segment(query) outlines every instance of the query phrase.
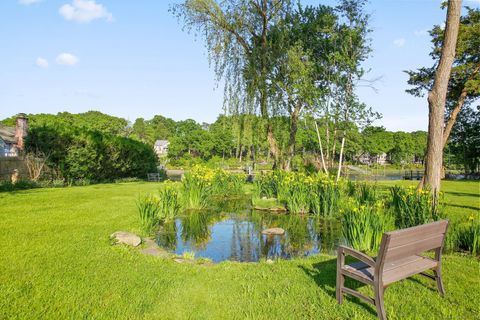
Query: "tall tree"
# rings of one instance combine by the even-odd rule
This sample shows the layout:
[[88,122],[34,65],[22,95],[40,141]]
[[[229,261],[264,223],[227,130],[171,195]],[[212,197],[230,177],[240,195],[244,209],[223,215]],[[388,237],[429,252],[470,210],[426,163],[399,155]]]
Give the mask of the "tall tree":
[[[448,85],[448,91],[446,99],[445,130],[444,128],[443,140],[444,146],[448,141],[449,136],[456,121],[458,115],[462,109],[470,106],[480,95],[480,9],[467,8],[467,14],[461,17],[455,56]],[[432,39],[433,49],[430,55],[435,61],[435,65],[431,67],[424,67],[414,71],[405,71],[409,76],[408,83],[414,87],[406,91],[415,96],[423,96],[425,92],[431,91],[435,74],[435,68],[438,64],[440,59],[444,40],[444,32],[443,28],[437,25],[430,32]]]
[[455,51],[459,29],[462,0],[449,0],[447,12],[446,24],[440,59],[436,70],[432,89],[429,93],[428,97],[429,111],[429,118],[427,147],[425,169],[425,184],[431,188],[433,193],[437,195],[440,190],[441,174],[443,162],[443,154],[444,142],[443,144],[445,106],[451,70],[455,57]]
[[172,7],[173,13],[184,20],[185,27],[204,35],[210,60],[213,64],[217,78],[225,80],[225,100],[231,109],[237,112],[247,109],[252,106],[259,110],[262,117],[266,123],[266,136],[276,165],[279,159],[279,151],[273,132],[273,125],[270,119],[273,106],[269,101],[271,85],[270,73],[273,66],[271,61],[272,43],[268,41],[271,28],[276,25],[290,8],[290,0],[226,0],[222,1],[206,0],[187,0]]

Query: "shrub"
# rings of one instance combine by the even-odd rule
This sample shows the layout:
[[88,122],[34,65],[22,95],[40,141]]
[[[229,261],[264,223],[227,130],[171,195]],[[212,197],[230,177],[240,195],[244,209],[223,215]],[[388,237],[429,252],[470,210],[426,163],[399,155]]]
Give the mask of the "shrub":
[[149,232],[159,223],[158,215],[160,208],[159,200],[155,197],[151,195],[140,196],[137,202],[137,207],[139,215],[141,227],[143,231]]
[[110,181],[121,178],[132,177],[145,178],[147,173],[156,172],[157,158],[151,146],[132,139],[113,135],[104,132],[94,131],[78,128],[72,128],[68,126],[59,125],[55,126],[32,127],[26,139],[26,151],[38,151],[49,155],[47,162],[48,167],[58,172],[69,181],[81,179],[87,179],[93,181]]
[[476,255],[480,253],[480,222],[477,218],[476,221],[472,215],[469,223],[458,226],[455,231],[456,235],[457,244],[458,248],[464,250],[469,251],[472,255]]
[[377,202],[374,206],[356,205],[346,210],[343,215],[342,220],[342,234],[349,244],[349,245],[358,250],[363,251],[376,251],[379,247],[383,233],[389,230],[392,226],[392,218],[383,209],[383,205],[381,202]]
[[7,192],[19,190],[25,190],[39,187],[40,185],[37,183],[32,181],[26,180],[21,180],[14,184],[10,181],[1,181],[0,184],[0,192]]
[[178,195],[178,191],[173,187],[171,183],[166,182],[163,188],[159,190],[159,207],[158,218],[162,220],[173,219],[177,215],[180,208],[180,200]]
[[410,187],[407,189],[397,186],[395,186],[390,189],[391,193],[391,205],[395,218],[395,225],[399,228],[406,228],[423,224],[438,220],[439,218],[439,208],[433,205],[435,199],[428,190],[416,191],[414,187]]

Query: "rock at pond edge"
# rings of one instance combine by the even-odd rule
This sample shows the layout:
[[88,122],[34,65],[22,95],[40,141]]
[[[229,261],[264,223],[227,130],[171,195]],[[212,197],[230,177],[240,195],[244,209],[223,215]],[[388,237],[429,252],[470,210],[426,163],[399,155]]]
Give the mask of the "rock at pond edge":
[[262,231],[262,234],[267,235],[283,235],[285,232],[285,230],[281,228],[270,228]]
[[116,243],[120,243],[136,247],[141,244],[141,238],[138,236],[132,233],[120,231],[116,231],[118,232],[114,232],[111,236],[111,238],[113,238],[118,242]]

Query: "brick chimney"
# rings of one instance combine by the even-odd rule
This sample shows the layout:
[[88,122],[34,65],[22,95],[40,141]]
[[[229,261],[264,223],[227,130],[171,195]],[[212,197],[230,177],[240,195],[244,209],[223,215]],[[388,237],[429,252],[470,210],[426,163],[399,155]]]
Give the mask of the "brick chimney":
[[27,135],[28,127],[28,119],[26,115],[22,113],[18,114],[16,119],[15,136],[17,143],[17,148],[19,151],[23,151],[25,146],[24,143],[24,139]]

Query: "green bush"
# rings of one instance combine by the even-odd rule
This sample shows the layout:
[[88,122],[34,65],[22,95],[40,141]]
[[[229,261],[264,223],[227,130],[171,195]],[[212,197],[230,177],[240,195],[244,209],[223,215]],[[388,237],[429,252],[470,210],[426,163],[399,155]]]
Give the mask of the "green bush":
[[26,150],[36,152],[40,151],[49,155],[47,162],[48,167],[58,172],[69,181],[73,181],[83,179],[96,182],[113,181],[117,179],[135,177],[144,179],[149,172],[157,172],[157,158],[151,146],[135,140],[96,131],[87,131],[83,129],[62,126],[52,127],[32,127],[26,139]]
[[9,192],[19,190],[24,190],[41,187],[38,183],[32,181],[26,180],[21,180],[14,184],[10,181],[0,181],[0,192]]
[[406,228],[428,223],[440,219],[439,206],[433,206],[434,200],[432,194],[427,190],[416,191],[414,187],[410,187],[407,189],[397,186],[395,186],[390,189],[391,197],[391,206],[395,219],[395,225],[399,228]]

